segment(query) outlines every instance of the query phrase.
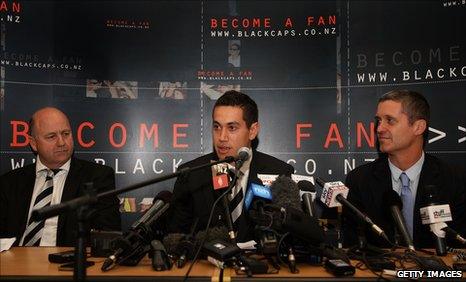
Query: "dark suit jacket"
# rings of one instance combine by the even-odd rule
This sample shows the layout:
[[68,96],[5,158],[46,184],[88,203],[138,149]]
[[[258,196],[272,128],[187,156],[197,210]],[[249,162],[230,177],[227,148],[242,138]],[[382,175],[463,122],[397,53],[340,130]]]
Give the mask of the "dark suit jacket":
[[[425,153],[425,160],[421,172],[415,202],[413,232],[413,240],[416,247],[434,247],[435,243],[428,225],[422,225],[419,208],[426,206],[426,193],[425,186],[430,185],[435,185],[437,189],[437,197],[440,203],[450,205],[453,219],[448,225],[462,234],[466,234],[466,190],[464,174],[431,155]],[[394,240],[395,229],[389,208],[384,202],[384,193],[392,189],[391,172],[388,163],[388,158],[384,156],[374,161],[356,168],[347,175],[346,184],[349,188],[348,200],[365,213],[386,232],[390,239]],[[344,237],[347,245],[357,244],[357,230],[358,222],[350,211],[344,209]],[[386,246],[383,240],[374,235],[366,225],[365,232],[368,243],[380,246]]]
[[[18,244],[26,227],[30,204],[35,181],[35,163],[21,168],[13,170],[5,174],[0,177],[0,238],[17,237],[16,245]],[[61,200],[61,203],[83,195],[82,183],[93,182],[98,193],[116,188],[113,168],[106,166],[99,165],[95,163],[72,158],[69,172],[66,179]],[[121,222],[119,210],[119,200],[115,197],[100,199],[94,207],[97,211],[91,216],[90,223],[90,227],[99,230],[121,230]],[[76,240],[77,232],[77,224],[76,213],[73,211],[59,216],[57,230],[57,246],[73,246]]]
[[[170,211],[170,221],[168,229],[168,233],[189,233],[196,218],[200,218],[197,226],[196,231],[202,230],[206,228],[209,213],[213,205],[213,203],[224,190],[220,190],[214,191],[212,183],[212,176],[211,167],[180,176],[176,182],[174,188]],[[260,152],[254,151],[251,162],[248,183],[263,183],[258,179],[257,174],[277,174],[290,176],[294,171],[293,167],[278,159]],[[253,234],[253,225],[249,223],[247,216],[241,216],[239,219],[237,240],[244,241],[251,239]],[[218,159],[215,153],[211,153],[184,164],[180,168],[192,167],[208,163],[212,160]],[[217,206],[213,216],[211,227],[221,225],[225,222],[222,201]]]

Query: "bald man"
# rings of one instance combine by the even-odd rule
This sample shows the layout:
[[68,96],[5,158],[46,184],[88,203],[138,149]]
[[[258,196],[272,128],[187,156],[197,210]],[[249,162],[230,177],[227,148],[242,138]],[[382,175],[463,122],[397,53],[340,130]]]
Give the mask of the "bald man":
[[[24,246],[71,246],[75,244],[77,235],[77,221],[75,211],[51,218],[44,221],[34,222],[30,220],[32,210],[46,206],[61,203],[83,195],[83,184],[91,181],[98,193],[114,189],[115,185],[115,176],[112,168],[81,160],[73,157],[74,142],[69,120],[65,114],[56,108],[48,107],[39,110],[32,115],[30,122],[30,145],[36,156],[36,163],[8,172],[0,177],[0,238],[7,238],[16,237],[15,245]],[[119,210],[119,203],[116,196],[100,200],[93,207],[94,213],[91,217],[90,222],[91,228],[99,230],[121,230],[121,222]]]

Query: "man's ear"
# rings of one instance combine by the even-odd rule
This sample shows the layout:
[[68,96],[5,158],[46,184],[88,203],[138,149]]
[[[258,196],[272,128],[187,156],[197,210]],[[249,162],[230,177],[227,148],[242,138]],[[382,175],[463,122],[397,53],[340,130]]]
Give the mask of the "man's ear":
[[260,124],[257,122],[253,123],[252,123],[249,129],[249,140],[254,140],[257,136],[259,132],[260,128]]
[[423,119],[419,119],[414,122],[414,133],[417,135],[422,135],[427,129],[427,122]]

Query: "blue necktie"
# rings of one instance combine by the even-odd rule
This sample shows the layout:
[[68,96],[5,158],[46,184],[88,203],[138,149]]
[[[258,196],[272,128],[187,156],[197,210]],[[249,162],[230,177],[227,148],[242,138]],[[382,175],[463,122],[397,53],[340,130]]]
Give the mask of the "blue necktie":
[[401,194],[401,198],[403,203],[403,207],[402,212],[405,219],[408,230],[412,238],[413,234],[413,220],[414,202],[414,198],[411,191],[410,186],[410,180],[406,173],[404,172],[400,175],[400,179],[402,184]]

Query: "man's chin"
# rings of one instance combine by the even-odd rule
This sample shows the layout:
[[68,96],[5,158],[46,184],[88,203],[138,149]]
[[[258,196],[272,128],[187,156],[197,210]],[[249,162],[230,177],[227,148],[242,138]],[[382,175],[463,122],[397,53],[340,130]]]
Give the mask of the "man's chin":
[[380,146],[379,148],[380,152],[384,153],[388,153],[390,152],[390,148],[387,146]]
[[229,150],[216,150],[216,153],[219,158],[219,159],[223,159],[227,157],[228,156],[233,156],[231,155]]
[[219,160],[222,160],[226,158],[227,156],[228,155],[218,154],[217,153]]

